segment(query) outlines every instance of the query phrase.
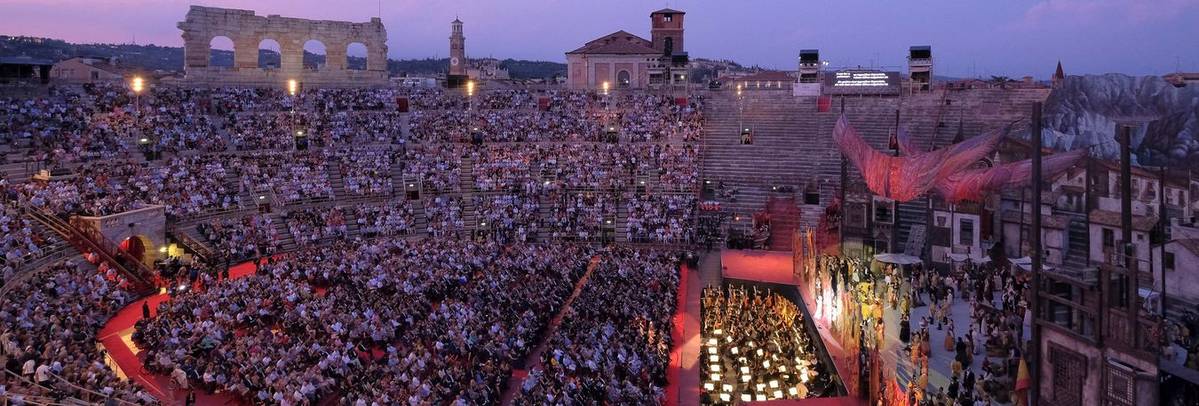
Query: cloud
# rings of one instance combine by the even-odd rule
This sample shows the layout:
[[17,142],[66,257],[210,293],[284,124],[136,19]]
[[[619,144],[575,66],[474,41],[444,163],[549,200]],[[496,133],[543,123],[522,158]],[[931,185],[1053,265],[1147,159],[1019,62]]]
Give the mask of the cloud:
[[1034,29],[1048,25],[1089,26],[1097,26],[1110,24],[1139,25],[1176,18],[1188,9],[1199,7],[1199,0],[1043,0],[1031,6],[1013,26],[1013,28]]

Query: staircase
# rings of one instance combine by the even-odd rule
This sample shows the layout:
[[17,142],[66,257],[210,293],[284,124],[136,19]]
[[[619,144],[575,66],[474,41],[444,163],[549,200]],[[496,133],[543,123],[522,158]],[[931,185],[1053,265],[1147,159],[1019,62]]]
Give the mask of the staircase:
[[346,199],[348,195],[346,190],[340,163],[334,161],[330,161],[325,164],[325,170],[328,175],[328,180],[333,191],[336,200],[339,201]]
[[94,253],[124,276],[131,284],[131,291],[140,294],[148,294],[156,289],[156,273],[146,265],[119,249],[117,245],[97,233],[92,233],[81,230],[76,226],[64,221],[53,215],[36,208],[25,207],[26,214],[57,234],[70,243],[80,252],[90,252]]
[[1089,253],[1089,232],[1085,217],[1078,215],[1072,216],[1067,229],[1068,250],[1063,261],[1063,267],[1072,270],[1082,270],[1087,268]]
[[784,198],[772,198],[768,198],[767,209],[771,219],[770,238],[770,244],[771,250],[778,251],[789,251],[793,249],[793,245],[794,235],[801,221],[800,210],[794,197]]

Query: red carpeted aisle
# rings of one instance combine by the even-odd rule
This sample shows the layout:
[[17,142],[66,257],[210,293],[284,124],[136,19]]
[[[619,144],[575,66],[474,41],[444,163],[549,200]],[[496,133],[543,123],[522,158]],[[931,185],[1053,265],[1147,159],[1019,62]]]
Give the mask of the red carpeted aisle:
[[[142,318],[142,304],[149,302],[151,317],[157,317],[157,306],[170,298],[165,294],[156,294],[129,304],[114,315],[97,334],[98,339],[113,360],[125,375],[142,385],[149,392],[165,404],[181,404],[186,397],[187,392],[174,387],[167,376],[151,374],[142,367],[142,363],[135,351],[140,351],[133,347],[131,341],[127,341],[137,321]],[[246,404],[232,395],[220,393],[209,395],[196,391],[198,405]],[[255,270],[254,262],[247,262],[230,268],[230,278],[238,278],[253,274]]]
[[682,353],[684,345],[684,324],[687,308],[687,300],[688,278],[691,271],[688,265],[682,264],[679,270],[679,283],[677,291],[677,300],[676,311],[672,319],[672,348],[667,376],[668,382],[665,404],[671,406],[679,405],[679,398],[681,386],[680,380],[682,367]]

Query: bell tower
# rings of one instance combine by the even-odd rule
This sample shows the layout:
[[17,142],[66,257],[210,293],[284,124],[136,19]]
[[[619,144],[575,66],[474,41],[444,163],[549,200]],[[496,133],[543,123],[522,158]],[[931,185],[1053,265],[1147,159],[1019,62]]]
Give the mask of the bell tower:
[[463,22],[456,18],[451,24],[451,28],[449,60],[449,67],[447,77],[447,86],[453,88],[459,87],[465,83],[467,75],[467,60],[465,54],[465,40],[463,32]]
[[671,56],[676,54],[685,52],[684,43],[684,12],[667,8],[651,13],[651,41],[654,49],[662,52],[663,56]]

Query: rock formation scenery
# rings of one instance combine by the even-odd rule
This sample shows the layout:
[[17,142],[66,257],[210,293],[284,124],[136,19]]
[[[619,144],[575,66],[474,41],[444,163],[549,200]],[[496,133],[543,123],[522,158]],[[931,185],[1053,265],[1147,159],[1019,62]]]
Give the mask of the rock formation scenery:
[[1199,47],[1199,0],[1060,0],[876,2],[557,0],[375,1],[263,0],[0,0],[0,405],[234,405],[345,406],[405,405],[1199,406]]

